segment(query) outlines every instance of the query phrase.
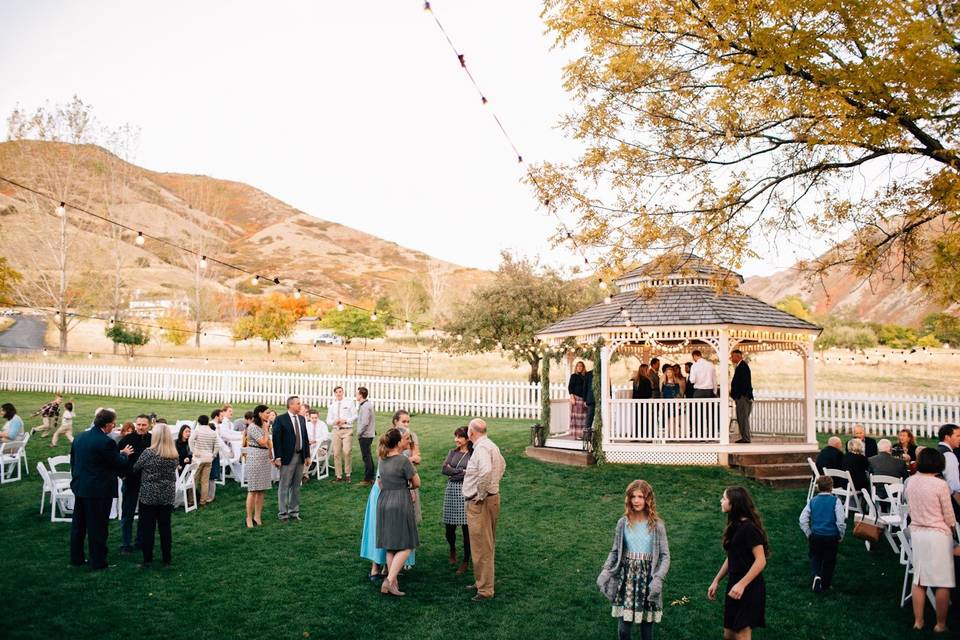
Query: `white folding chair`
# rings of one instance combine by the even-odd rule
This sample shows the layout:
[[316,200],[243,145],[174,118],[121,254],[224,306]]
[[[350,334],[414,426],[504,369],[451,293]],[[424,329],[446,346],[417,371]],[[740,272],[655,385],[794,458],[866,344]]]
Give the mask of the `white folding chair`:
[[[902,588],[900,606],[903,607],[907,601],[912,598],[912,581],[911,577],[914,572],[912,549],[908,534],[908,529],[902,529],[896,532],[901,548],[904,552],[905,562],[904,561],[905,570]],[[933,607],[936,608],[935,594],[932,588],[926,588],[927,597]]]
[[[859,504],[857,501],[857,493],[851,476],[848,471],[839,469],[824,468],[823,475],[827,475],[834,478],[834,486],[833,493],[844,501],[845,518],[849,517],[851,510],[860,511]],[[838,479],[843,480],[847,486],[841,488],[836,481]],[[856,503],[852,507],[850,503]]]
[[47,458],[47,464],[52,473],[70,473],[69,465],[70,465],[70,455],[60,455]]
[[250,447],[241,447],[241,457],[239,467],[238,481],[241,487],[242,488],[246,488],[248,484],[246,476],[246,464],[250,450]]
[[814,495],[816,482],[820,476],[819,471],[813,459],[808,457],[807,461],[812,473],[812,475],[808,489],[807,501],[809,502]]
[[27,445],[32,435],[29,431],[26,431],[23,436],[22,442],[23,442],[22,460],[24,468],[24,473],[29,474],[27,452]]
[[[871,474],[869,477],[870,481],[870,495],[874,503],[881,512],[886,513],[890,512],[895,509],[903,486],[903,480],[898,477],[878,474],[876,475]],[[894,491],[897,496],[896,501],[892,501],[889,495],[889,491]],[[881,485],[884,487],[883,496],[879,495],[878,489]]]
[[0,444],[0,484],[5,484],[21,480],[21,470],[25,460],[26,440],[19,441],[15,441],[7,442]]
[[70,487],[70,475],[62,472],[52,473],[41,463],[37,463],[37,470],[42,479],[43,487],[41,499],[41,512],[42,514],[46,494],[50,493],[51,513],[51,522],[70,522],[74,506],[74,496]]
[[[42,490],[40,506],[40,513],[43,514],[47,494],[51,495],[51,506],[53,507],[54,494],[58,488],[65,488],[69,489],[72,478],[72,474],[68,471],[57,471],[53,462],[55,458],[48,458],[49,469],[39,462],[36,466],[38,472],[41,476],[42,482]],[[66,456],[57,456],[56,458],[62,458]]]
[[175,489],[176,493],[175,506],[183,505],[185,514],[197,508],[197,498],[195,484],[196,464],[187,464],[180,472],[177,476],[176,485]]
[[121,508],[122,486],[122,480],[118,477],[117,482],[118,487],[117,492],[117,497],[113,499],[109,516],[109,519],[121,519]]
[[318,480],[328,478],[330,474],[329,461],[332,441],[328,439],[324,441],[316,443],[311,449],[311,467],[308,473],[315,474]]
[[[862,520],[869,523],[873,523],[883,527],[883,533],[895,554],[901,554],[897,539],[894,535],[895,531],[900,528],[901,522],[901,517],[899,512],[892,514],[885,514],[880,512],[875,502],[871,497],[867,489],[862,489],[862,500],[865,507],[864,513],[855,515],[855,522]],[[865,540],[865,546],[868,551],[870,550],[870,542]]]

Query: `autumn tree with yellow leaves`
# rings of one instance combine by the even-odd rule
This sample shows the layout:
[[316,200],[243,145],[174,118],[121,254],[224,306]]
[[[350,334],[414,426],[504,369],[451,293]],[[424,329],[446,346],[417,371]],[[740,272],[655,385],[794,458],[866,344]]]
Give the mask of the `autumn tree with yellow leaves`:
[[[577,240],[605,251],[612,262],[630,261],[645,252],[690,250],[733,268],[752,255],[751,241],[761,234],[782,234],[789,238],[799,231],[850,239],[808,267],[814,270],[845,263],[864,274],[892,261],[910,278],[923,282],[942,295],[957,289],[936,284],[958,281],[957,262],[943,258],[960,246],[958,127],[960,123],[960,3],[901,0],[751,0],[546,0],[543,16],[559,47],[569,47],[577,56],[565,69],[565,82],[579,106],[561,122],[566,132],[583,143],[583,153],[571,164],[540,164],[530,180],[543,203],[578,214]],[[873,176],[872,186],[851,188],[855,176]],[[936,242],[941,259],[930,265]]]

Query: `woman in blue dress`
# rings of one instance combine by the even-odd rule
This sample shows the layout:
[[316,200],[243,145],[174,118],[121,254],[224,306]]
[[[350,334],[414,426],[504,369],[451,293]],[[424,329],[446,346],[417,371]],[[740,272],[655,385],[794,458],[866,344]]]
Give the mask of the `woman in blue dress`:
[[[379,483],[380,473],[378,465],[375,481],[371,487],[366,506],[360,550],[360,557],[372,561],[369,577],[372,582],[382,581],[381,569],[385,570],[386,558],[386,550],[376,547],[377,517],[377,508],[380,492],[380,487]],[[409,426],[409,413],[401,410],[394,414],[392,421],[392,426],[397,427],[403,418]],[[413,550],[406,562],[405,568],[415,565],[415,550]]]

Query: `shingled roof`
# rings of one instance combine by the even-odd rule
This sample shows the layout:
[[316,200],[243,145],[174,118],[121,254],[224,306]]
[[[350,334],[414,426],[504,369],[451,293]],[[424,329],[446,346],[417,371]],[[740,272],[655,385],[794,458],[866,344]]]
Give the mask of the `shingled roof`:
[[667,286],[636,292],[623,292],[612,297],[611,304],[599,303],[575,313],[539,331],[538,335],[573,333],[586,330],[625,327],[627,317],[621,313],[621,308],[627,311],[632,325],[640,327],[673,326],[733,325],[759,326],[788,329],[819,330],[818,326],[771,306],[756,298],[737,291],[718,291],[712,286]]
[[684,253],[682,254],[667,254],[656,258],[620,276],[617,280],[619,282],[637,279],[648,279],[662,277],[701,277],[713,280],[722,279],[732,283],[743,283],[744,279],[741,275],[731,270],[716,265],[693,253]]

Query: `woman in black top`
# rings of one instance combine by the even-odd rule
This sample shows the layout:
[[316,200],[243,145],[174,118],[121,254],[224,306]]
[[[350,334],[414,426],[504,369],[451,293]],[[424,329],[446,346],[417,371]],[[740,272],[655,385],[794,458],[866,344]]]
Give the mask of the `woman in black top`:
[[727,487],[721,500],[721,510],[727,514],[727,523],[722,540],[727,557],[707,591],[708,599],[715,599],[721,578],[727,576],[727,586],[724,604],[724,639],[749,640],[753,628],[765,627],[765,583],[762,574],[769,553],[767,536],[761,519],[747,490],[742,487]]
[[162,559],[163,565],[169,565],[171,561],[172,534],[171,529],[171,515],[175,499],[176,471],[178,464],[178,453],[166,424],[157,424],[153,430],[150,447],[144,450],[134,465],[133,470],[141,474],[141,482],[139,496],[140,527],[143,531],[142,541],[143,567],[150,567],[153,559],[154,535],[155,528],[159,529]]
[[856,494],[859,502],[860,491],[863,489],[869,489],[869,481],[868,477],[869,465],[868,459],[864,454],[864,446],[863,441],[853,437],[847,444],[847,451],[843,457],[843,469],[849,472],[856,490]]
[[574,373],[569,377],[568,388],[570,407],[570,418],[569,429],[571,436],[575,439],[582,439],[587,420],[587,406],[585,401],[588,393],[589,378],[586,373],[586,367],[582,361],[578,361],[575,366]]
[[191,463],[192,459],[192,453],[189,444],[189,440],[191,433],[191,428],[188,424],[184,424],[179,431],[176,443],[176,448],[178,455],[178,473],[182,471],[183,467]]

